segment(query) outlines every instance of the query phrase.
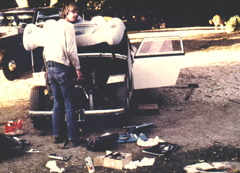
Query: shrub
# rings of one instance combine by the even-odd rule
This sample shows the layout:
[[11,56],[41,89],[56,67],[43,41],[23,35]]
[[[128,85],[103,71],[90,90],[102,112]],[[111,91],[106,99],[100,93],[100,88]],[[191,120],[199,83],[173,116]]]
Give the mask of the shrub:
[[240,29],[240,17],[237,15],[232,17],[226,22],[226,29],[230,31],[239,31]]

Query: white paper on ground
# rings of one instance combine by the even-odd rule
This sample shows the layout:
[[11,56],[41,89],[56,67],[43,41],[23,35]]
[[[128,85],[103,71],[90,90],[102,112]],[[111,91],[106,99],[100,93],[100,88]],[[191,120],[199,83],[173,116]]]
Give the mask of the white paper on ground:
[[140,166],[152,166],[153,165],[155,161],[155,156],[154,158],[150,158],[144,157],[141,161],[139,165]]
[[50,169],[50,172],[56,172],[61,173],[66,170],[63,168],[59,168],[57,165],[55,160],[53,161],[48,161],[46,165],[46,167]]
[[215,169],[220,170],[227,169],[231,168],[231,165],[227,163],[221,162],[212,162],[211,164],[213,165]]
[[[197,163],[192,165],[188,165],[183,169],[188,173],[192,173],[213,172],[209,170],[214,169],[215,169],[214,173],[218,173],[215,171],[218,170],[222,172],[221,170],[225,170],[225,169],[231,168],[231,165],[223,162],[213,162],[212,164],[205,162],[201,163]],[[225,171],[224,172],[225,173]]]
[[154,164],[155,160],[155,158],[150,158],[144,157],[139,163],[139,160],[128,162],[130,163],[126,165],[125,164],[124,169],[136,169],[138,167],[148,166],[152,166]]
[[139,138],[137,142],[137,145],[143,147],[149,147],[157,145],[159,142],[166,142],[163,140],[158,138],[160,137],[156,136],[155,138],[150,138],[146,141],[144,141]]

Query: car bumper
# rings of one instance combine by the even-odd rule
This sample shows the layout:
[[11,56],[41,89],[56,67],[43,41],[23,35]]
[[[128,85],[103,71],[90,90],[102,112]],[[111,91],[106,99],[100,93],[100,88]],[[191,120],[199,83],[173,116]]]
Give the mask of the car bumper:
[[[77,111],[78,115],[78,121],[80,122],[85,121],[85,117],[97,115],[100,116],[107,116],[114,115],[112,116],[124,114],[125,110],[124,108],[120,108],[118,109],[114,109],[98,110],[89,110],[79,109],[81,110]],[[54,111],[28,111],[27,115],[31,117],[36,116],[52,116],[53,112]]]

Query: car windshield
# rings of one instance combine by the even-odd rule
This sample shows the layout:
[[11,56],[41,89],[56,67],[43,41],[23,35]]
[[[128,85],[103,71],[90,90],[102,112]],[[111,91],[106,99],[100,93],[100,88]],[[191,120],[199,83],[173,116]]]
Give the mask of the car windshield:
[[0,26],[12,27],[16,27],[22,25],[23,23],[27,24],[32,22],[33,17],[34,13],[32,12],[7,12],[3,13],[0,13]]
[[89,24],[83,23],[79,24],[76,24],[74,25],[75,31],[76,36],[84,34],[92,33],[95,29],[96,28],[96,24],[92,24],[88,23]]
[[38,12],[37,17],[37,19],[36,24],[40,24],[46,21],[47,20],[51,19],[58,20],[60,19],[60,10],[58,9],[46,9],[48,10],[43,10]]

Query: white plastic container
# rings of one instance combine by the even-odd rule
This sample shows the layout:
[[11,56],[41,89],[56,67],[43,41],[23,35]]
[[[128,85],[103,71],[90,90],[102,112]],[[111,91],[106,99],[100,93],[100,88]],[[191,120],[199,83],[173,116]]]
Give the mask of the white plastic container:
[[92,160],[88,155],[85,159],[87,167],[89,173],[91,173],[95,172],[94,166]]

